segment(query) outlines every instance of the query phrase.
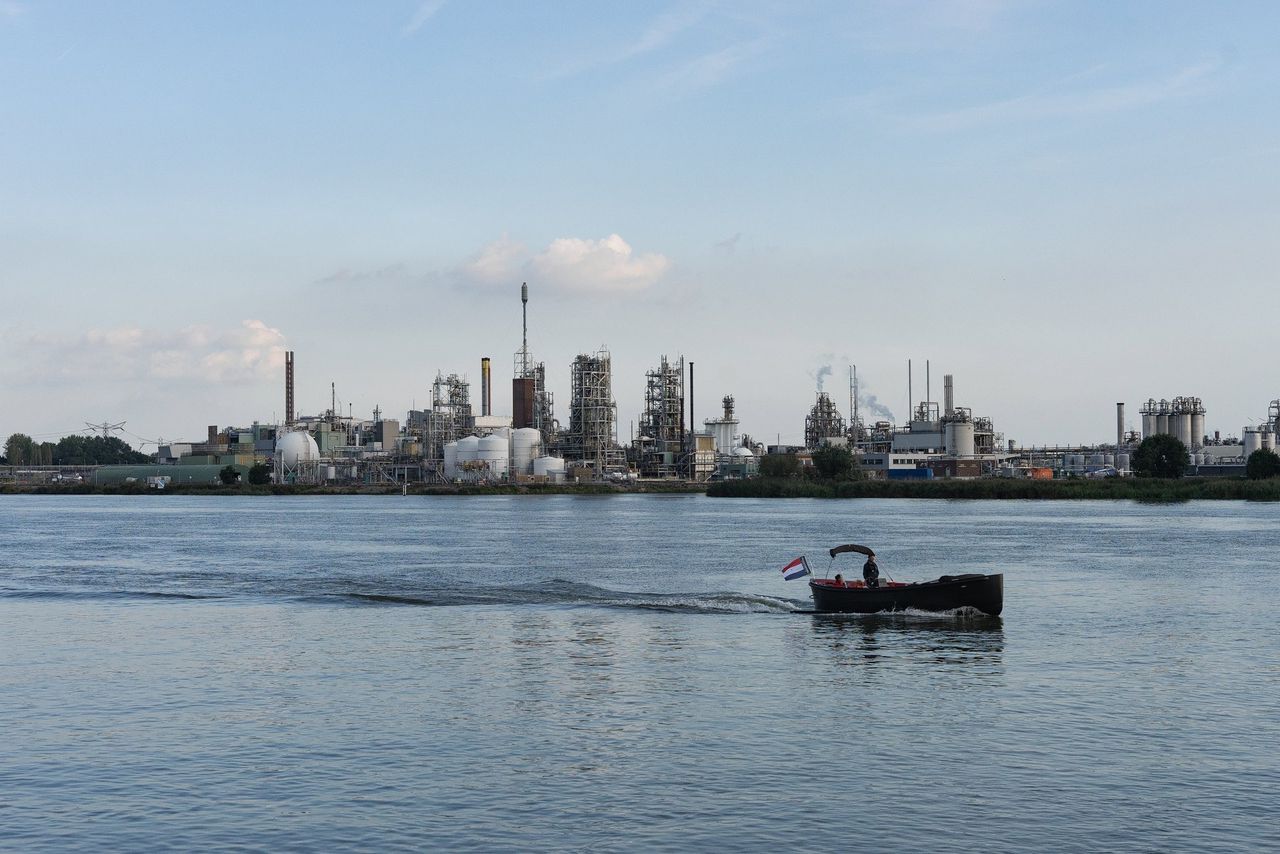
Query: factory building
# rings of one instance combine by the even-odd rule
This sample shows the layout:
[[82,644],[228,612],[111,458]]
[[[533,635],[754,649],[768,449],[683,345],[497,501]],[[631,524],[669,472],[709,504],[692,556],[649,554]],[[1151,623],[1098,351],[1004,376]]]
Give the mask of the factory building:
[[607,349],[602,349],[593,354],[582,354],[576,357],[571,365],[570,417],[568,430],[560,436],[559,447],[565,460],[588,467],[598,476],[625,468],[625,456],[615,440],[616,422],[616,404],[613,397],[611,383],[611,358]]
[[650,478],[673,478],[681,475],[685,450],[684,389],[684,356],[672,361],[664,354],[658,366],[646,373],[645,408],[641,416],[636,446],[640,476]]
[[1148,399],[1139,409],[1142,419],[1142,438],[1148,438],[1155,435],[1164,434],[1175,436],[1189,449],[1197,449],[1208,443],[1205,429],[1206,411],[1199,397],[1176,397],[1171,400],[1165,399]]

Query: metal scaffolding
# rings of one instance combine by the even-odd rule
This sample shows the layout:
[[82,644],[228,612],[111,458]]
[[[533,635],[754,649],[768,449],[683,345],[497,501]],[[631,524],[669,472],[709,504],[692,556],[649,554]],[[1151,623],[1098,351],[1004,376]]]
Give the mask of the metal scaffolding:
[[640,418],[638,445],[640,473],[646,477],[674,477],[681,473],[682,456],[684,452],[684,360],[682,356],[672,363],[663,355],[658,368],[646,373],[645,410]]
[[426,415],[426,428],[424,438],[424,457],[433,461],[443,460],[444,445],[468,434],[472,420],[472,411],[469,399],[469,384],[466,379],[454,374],[446,376],[438,372],[432,387],[432,408]]
[[826,392],[818,392],[816,401],[805,421],[805,444],[807,448],[817,449],[825,439],[846,436],[845,422],[838,408],[831,400]]
[[566,460],[579,461],[593,467],[598,474],[624,467],[624,456],[614,439],[616,420],[616,406],[611,389],[611,357],[606,348],[592,354],[583,354],[576,357],[571,366],[571,392],[569,430],[561,436],[560,447]]

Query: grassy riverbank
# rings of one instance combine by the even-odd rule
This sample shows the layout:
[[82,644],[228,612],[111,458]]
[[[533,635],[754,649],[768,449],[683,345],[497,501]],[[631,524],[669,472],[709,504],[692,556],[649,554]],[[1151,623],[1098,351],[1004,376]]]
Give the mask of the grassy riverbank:
[[1108,499],[1158,503],[1172,503],[1203,499],[1266,501],[1280,501],[1280,479],[1253,481],[1241,478],[1192,478],[1176,480],[1140,479],[1072,479],[1047,481],[997,478],[969,480],[895,481],[873,480],[836,482],[789,478],[760,478],[749,480],[725,481],[711,484],[707,493],[710,497],[795,498],[895,498],[1061,500]]
[[[83,495],[164,495],[168,494],[261,496],[282,495],[400,495],[403,487],[392,485],[267,485],[261,486],[243,485],[231,486],[171,485],[163,490],[151,489],[140,483],[101,487],[90,484],[29,484],[8,483],[0,485],[0,494]],[[662,494],[702,493],[706,485],[674,482],[642,482],[624,485],[606,484],[448,485],[409,484],[407,491],[408,495],[561,495]]]

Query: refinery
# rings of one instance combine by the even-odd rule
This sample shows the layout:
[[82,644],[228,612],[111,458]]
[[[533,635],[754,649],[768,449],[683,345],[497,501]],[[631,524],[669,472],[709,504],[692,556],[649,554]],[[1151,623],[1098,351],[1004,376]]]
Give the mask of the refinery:
[[[1271,401],[1265,422],[1243,426],[1239,438],[1207,430],[1207,411],[1200,397],[1150,398],[1140,404],[1141,430],[1126,429],[1125,404],[1117,402],[1115,442],[1075,446],[1020,445],[997,431],[994,419],[957,402],[955,376],[942,375],[942,401],[934,399],[931,364],[924,362],[924,398],[915,397],[916,372],[908,360],[906,382],[912,409],[905,424],[896,423],[888,411],[860,393],[856,366],[848,366],[849,394],[847,411],[820,384],[812,406],[803,416],[803,445],[763,444],[741,430],[733,394],[720,394],[715,416],[695,422],[694,363],[681,355],[657,354],[643,378],[644,408],[627,444],[619,441],[611,353],[605,348],[576,356],[568,367],[570,393],[560,421],[553,396],[547,389],[547,366],[533,357],[528,338],[528,284],[521,285],[522,339],[514,354],[510,397],[494,393],[491,357],[480,356],[478,396],[466,376],[438,371],[430,387],[428,408],[408,410],[405,419],[386,418],[377,406],[368,420],[342,411],[332,382],[328,409],[316,414],[297,413],[295,406],[296,353],[284,353],[283,423],[207,429],[206,441],[159,444],[151,464],[95,467],[10,465],[0,475],[11,480],[37,480],[73,476],[105,485],[144,481],[153,486],[215,483],[227,465],[243,474],[253,467],[268,470],[271,483],[307,485],[454,485],[669,481],[693,483],[753,477],[767,455],[794,455],[801,465],[811,465],[814,452],[827,445],[848,448],[864,477],[875,479],[1126,477],[1134,451],[1143,439],[1163,433],[1177,438],[1190,452],[1190,475],[1241,476],[1251,452],[1276,448],[1280,425],[1280,400]],[[509,401],[509,415],[498,411]]]

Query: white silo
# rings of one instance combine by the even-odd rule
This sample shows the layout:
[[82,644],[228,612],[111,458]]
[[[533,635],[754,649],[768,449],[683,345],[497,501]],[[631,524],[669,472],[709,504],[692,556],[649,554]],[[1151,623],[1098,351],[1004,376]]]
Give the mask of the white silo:
[[1126,471],[1130,470],[1130,455],[1126,453],[1116,454],[1116,467],[1118,471]]
[[1251,454],[1261,448],[1261,432],[1255,427],[1245,427],[1242,432],[1243,450],[1243,455],[1246,461]]
[[963,457],[972,457],[975,453],[974,424],[970,421],[948,421],[944,430],[944,441],[948,453],[958,458]]
[[1156,424],[1156,416],[1154,410],[1145,406],[1142,410],[1142,435],[1144,439],[1156,434],[1157,425]]
[[518,428],[511,435],[511,474],[522,474],[526,475],[532,473],[534,460],[541,454],[541,435],[538,429],[532,428]]
[[1171,417],[1171,419],[1174,423],[1174,435],[1186,446],[1190,448],[1192,444],[1192,413],[1189,411],[1183,411]]
[[1274,451],[1276,447],[1276,437],[1271,424],[1265,424],[1260,426],[1259,430],[1260,438],[1260,448]]
[[1202,447],[1206,433],[1205,416],[1205,409],[1198,398],[1193,400],[1193,408],[1191,418],[1191,444],[1196,447]]
[[1170,415],[1170,402],[1166,399],[1161,399],[1157,405],[1156,424],[1156,434],[1171,434]]
[[477,444],[477,462],[481,465],[481,473],[486,473],[490,479],[503,479],[507,477],[509,462],[508,442],[504,437],[491,435],[480,439]]
[[472,435],[458,439],[457,447],[456,476],[466,480],[474,479],[475,464],[478,459],[479,437]]
[[457,476],[457,441],[452,441],[445,444],[443,450],[443,471],[444,475],[447,480],[454,480]]
[[556,457],[544,456],[532,460],[532,473],[536,476],[545,476],[550,482],[560,482],[565,479],[566,469],[565,459]]

